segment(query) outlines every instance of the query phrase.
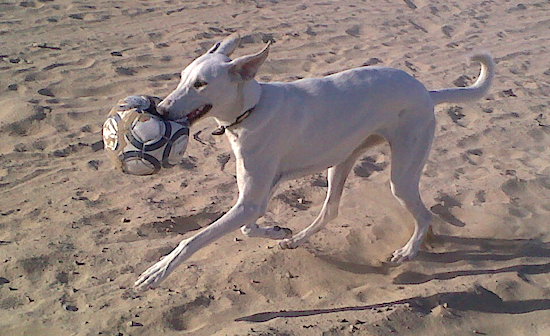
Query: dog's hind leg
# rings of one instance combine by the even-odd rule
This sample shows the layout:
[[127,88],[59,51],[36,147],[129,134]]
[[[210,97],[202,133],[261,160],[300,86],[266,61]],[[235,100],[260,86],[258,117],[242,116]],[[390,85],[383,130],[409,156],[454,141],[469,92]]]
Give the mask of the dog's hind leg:
[[328,190],[326,198],[320,213],[313,223],[305,229],[289,239],[282,240],[279,244],[283,249],[296,248],[308,239],[309,237],[317,232],[329,222],[337,217],[339,205],[345,182],[358,157],[369,147],[382,143],[384,139],[377,135],[371,135],[360,146],[356,148],[348,158],[341,163],[328,169]]
[[338,209],[345,181],[357,157],[350,158],[340,164],[328,169],[328,183],[329,187],[326,198],[320,213],[313,223],[290,239],[286,239],[279,242],[280,247],[284,249],[292,249],[297,247],[307,240],[312,235],[317,232],[329,222],[338,216]]
[[[401,248],[395,251],[392,256],[391,261],[398,263],[411,259],[417,254],[432,221],[432,214],[426,207],[421,198],[419,190],[419,182],[425,163],[427,159],[433,138],[435,126],[435,119],[432,117],[419,125],[418,117],[414,122],[416,123],[415,127],[403,127],[396,130],[396,133],[388,137],[391,148],[391,188],[392,192],[399,202],[404,205],[413,216],[415,220],[415,226],[413,235],[407,243]],[[404,126],[409,123],[403,123]]]

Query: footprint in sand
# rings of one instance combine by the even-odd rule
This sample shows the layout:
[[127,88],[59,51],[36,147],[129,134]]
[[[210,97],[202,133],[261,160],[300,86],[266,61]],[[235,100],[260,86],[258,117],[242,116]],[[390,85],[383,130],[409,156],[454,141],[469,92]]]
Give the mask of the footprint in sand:
[[384,62],[378,58],[373,58],[375,57],[371,58],[362,64],[362,66],[371,66],[376,65]]
[[46,268],[50,265],[50,261],[48,256],[39,256],[37,257],[33,257],[22,259],[19,263],[26,277],[32,281],[39,279]]
[[138,71],[133,68],[127,67],[116,67],[115,69],[115,73],[119,75],[126,76],[134,76],[137,72]]
[[204,212],[192,215],[173,217],[169,219],[142,224],[138,230],[140,236],[146,236],[152,238],[164,236],[167,234],[184,234],[188,232],[195,231],[207,226],[222,216],[224,213],[216,212]]
[[472,165],[479,165],[483,163],[483,157],[482,159],[483,151],[480,149],[468,149],[462,156],[463,160],[468,163]]
[[275,199],[281,201],[286,204],[298,210],[306,210],[310,208],[311,202],[306,201],[306,197],[305,193],[301,190],[287,190],[275,196]]
[[445,25],[441,27],[441,30],[446,37],[451,38],[453,33],[455,29],[451,26],[449,25]]
[[47,88],[42,88],[37,91],[38,94],[49,97],[55,97],[55,95],[51,89]]
[[51,111],[51,107],[43,106],[36,105],[32,107],[32,113],[27,117],[13,123],[6,125],[4,129],[6,129],[10,135],[17,136],[25,136],[35,127],[37,127],[38,122],[43,120],[47,118]]
[[37,4],[33,1],[23,1],[19,3],[19,6],[26,8],[36,8],[37,6]]
[[480,191],[476,192],[474,202],[473,200],[473,205],[478,206],[486,202],[486,191],[484,190],[478,190]]
[[381,162],[377,162],[376,158],[371,156],[367,156],[362,158],[359,162],[353,169],[355,175],[360,177],[364,177],[366,178],[370,177],[373,173],[383,171],[388,165],[388,163],[383,161]]
[[359,37],[360,35],[360,27],[359,25],[355,25],[345,30],[346,34],[347,34],[354,37]]
[[168,310],[163,314],[162,313],[164,325],[170,329],[178,331],[184,331],[189,329],[193,329],[194,326],[189,323],[191,318],[195,315],[194,312],[197,308],[203,308],[209,306],[213,298],[209,296],[202,295],[189,302],[185,304],[173,307]]
[[550,186],[550,179],[547,177],[539,177],[529,180],[520,179],[516,177],[514,177],[505,182],[501,185],[501,189],[509,198],[509,204],[508,208],[509,214],[515,217],[522,218],[530,217],[534,215],[538,215],[539,211],[544,212],[548,211],[548,204],[535,205],[538,203],[534,200],[541,200],[547,197]]
[[473,82],[472,78],[467,75],[462,75],[457,78],[457,79],[453,81],[453,84],[458,87],[465,87],[470,86]]

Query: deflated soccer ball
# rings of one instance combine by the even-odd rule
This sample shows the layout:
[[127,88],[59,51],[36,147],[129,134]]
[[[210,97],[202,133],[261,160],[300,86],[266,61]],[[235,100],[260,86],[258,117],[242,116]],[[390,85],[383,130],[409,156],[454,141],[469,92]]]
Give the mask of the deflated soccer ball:
[[160,101],[158,97],[142,96],[129,96],[118,102],[118,105],[113,108],[103,126],[103,133],[104,147],[114,164],[124,172],[133,175],[149,175],[157,173],[161,168],[168,168],[180,162],[186,149],[189,135],[189,124],[185,121],[173,121],[162,118],[156,111],[156,106]]

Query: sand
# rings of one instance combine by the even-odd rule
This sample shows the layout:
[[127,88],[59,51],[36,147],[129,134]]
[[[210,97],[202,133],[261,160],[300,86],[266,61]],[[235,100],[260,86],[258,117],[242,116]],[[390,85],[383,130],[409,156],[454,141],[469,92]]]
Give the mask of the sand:
[[[0,238],[0,335],[543,335],[550,335],[550,121],[548,114],[550,99],[550,2],[541,0],[503,1],[335,1],[307,0],[105,1],[36,0],[0,2]],[[136,293],[130,288],[138,275],[174,247],[180,239],[191,236],[227,211],[236,199],[235,163],[226,138],[210,136],[215,124],[210,118],[196,124],[183,164],[150,177],[127,176],[113,170],[102,149],[101,126],[111,106],[126,95],[140,93],[164,96],[176,87],[181,69],[215,42],[237,30],[244,41],[236,56],[260,50],[267,40],[274,41],[270,56],[258,76],[261,81],[286,81],[323,75],[363,65],[376,64],[405,69],[432,89],[472,83],[478,74],[478,66],[468,64],[466,55],[473,50],[489,50],[495,57],[498,72],[488,97],[464,106],[444,104],[437,107],[437,135],[422,181],[422,194],[427,204],[441,217],[433,226],[438,239],[413,261],[395,267],[385,262],[392,251],[403,245],[412,232],[412,219],[389,191],[389,151],[386,145],[367,153],[358,161],[346,185],[339,218],[297,250],[280,250],[274,241],[243,237],[238,231],[203,249],[176,270],[158,290]],[[309,224],[320,209],[327,188],[325,173],[282,184],[261,223],[287,226],[297,231]]]

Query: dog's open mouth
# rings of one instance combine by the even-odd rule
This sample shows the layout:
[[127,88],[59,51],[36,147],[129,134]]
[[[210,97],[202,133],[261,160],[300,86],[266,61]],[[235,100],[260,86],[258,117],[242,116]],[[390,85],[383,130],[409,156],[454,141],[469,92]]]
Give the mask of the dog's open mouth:
[[212,105],[208,104],[205,105],[191,112],[186,116],[190,124],[199,119],[207,113],[212,107]]

